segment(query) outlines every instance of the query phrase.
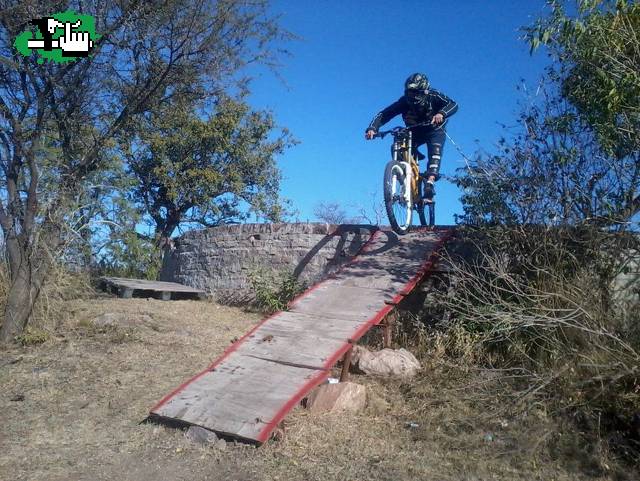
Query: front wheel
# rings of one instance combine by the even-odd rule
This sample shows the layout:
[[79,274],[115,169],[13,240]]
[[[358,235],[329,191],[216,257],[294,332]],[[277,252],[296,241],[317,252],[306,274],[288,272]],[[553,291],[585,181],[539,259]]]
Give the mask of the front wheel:
[[407,182],[404,169],[401,163],[394,161],[390,161],[386,166],[384,176],[384,183],[383,188],[385,205],[390,224],[393,230],[400,235],[406,234],[411,224],[413,208],[411,196],[411,187]]

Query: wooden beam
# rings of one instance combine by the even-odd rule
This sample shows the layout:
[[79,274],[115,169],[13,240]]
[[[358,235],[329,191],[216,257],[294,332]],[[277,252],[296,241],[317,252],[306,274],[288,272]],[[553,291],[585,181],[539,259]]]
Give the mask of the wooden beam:
[[390,348],[392,343],[392,337],[393,333],[392,329],[393,327],[393,323],[390,318],[390,316],[387,316],[383,324],[383,348]]
[[349,378],[349,370],[351,363],[352,358],[353,346],[351,346],[345,354],[343,358],[343,362],[342,369],[340,377],[340,382],[347,382]]

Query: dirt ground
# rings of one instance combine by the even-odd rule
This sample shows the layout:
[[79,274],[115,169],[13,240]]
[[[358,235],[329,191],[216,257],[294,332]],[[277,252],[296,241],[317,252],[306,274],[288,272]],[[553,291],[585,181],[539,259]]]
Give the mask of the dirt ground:
[[[639,479],[611,466],[596,466],[582,450],[569,457],[562,431],[543,411],[513,418],[506,409],[499,409],[498,397],[490,407],[474,398],[484,381],[482,373],[460,373],[443,363],[425,361],[421,376],[412,382],[386,381],[355,375],[352,380],[366,385],[369,399],[366,411],[356,414],[312,414],[299,407],[286,418],[286,435],[259,448],[231,442],[203,446],[186,439],[183,430],[142,422],[155,404],[177,386],[201,370],[260,319],[260,315],[204,301],[164,301],[105,298],[67,302],[65,319],[47,342],[38,345],[9,347],[0,353],[0,481],[125,480],[135,481],[196,480],[390,480],[431,480],[438,481]],[[108,325],[115,317],[117,326]]]

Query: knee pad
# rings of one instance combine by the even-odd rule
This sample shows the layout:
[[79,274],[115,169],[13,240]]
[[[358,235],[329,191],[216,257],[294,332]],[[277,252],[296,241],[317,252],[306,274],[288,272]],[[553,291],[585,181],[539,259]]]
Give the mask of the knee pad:
[[439,177],[439,172],[441,160],[442,152],[442,145],[433,143],[429,152],[429,156],[427,170],[428,175],[435,175],[437,181]]

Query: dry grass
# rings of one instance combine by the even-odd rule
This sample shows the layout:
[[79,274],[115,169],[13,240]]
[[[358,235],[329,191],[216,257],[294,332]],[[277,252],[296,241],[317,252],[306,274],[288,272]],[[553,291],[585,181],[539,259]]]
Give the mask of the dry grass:
[[[584,284],[553,281],[548,271],[532,290],[523,290],[521,273],[504,267],[501,255],[485,257],[481,272],[462,270],[453,275],[457,289],[446,283],[435,283],[430,293],[416,294],[415,304],[429,306],[428,312],[398,316],[395,341],[419,355],[424,367],[419,377],[409,382],[373,379],[355,374],[352,380],[367,385],[369,401],[365,411],[357,414],[312,414],[299,407],[286,418],[286,437],[259,448],[229,442],[225,449],[195,445],[179,430],[142,422],[152,407],[165,395],[206,366],[231,343],[258,321],[260,315],[208,302],[134,299],[123,300],[92,294],[85,279],[59,272],[41,297],[27,341],[0,353],[1,408],[0,413],[0,480],[257,480],[436,480],[440,481],[521,480],[638,480],[637,468],[612,456],[609,418],[594,418],[594,411],[574,409],[586,400],[572,396],[579,381],[595,380],[581,392],[613,394],[600,399],[615,400],[627,412],[638,400],[621,363],[611,363],[611,354],[631,366],[637,349],[621,336],[620,325],[605,324],[608,311],[599,303],[589,310],[582,308],[599,288],[586,271]],[[563,368],[578,345],[598,348],[580,350],[579,361],[597,366],[597,370]],[[121,319],[118,326],[98,326],[92,321],[107,312]],[[512,296],[499,296],[501,304],[495,310],[496,290],[526,296],[525,305]],[[371,332],[362,341],[380,348],[380,332]],[[437,322],[447,330],[432,329]]]
[[616,253],[618,239],[599,233],[556,232],[500,231],[483,230],[480,234],[471,232],[464,258],[451,256],[448,263],[454,269],[436,295],[437,304],[424,304],[438,315],[422,312],[417,319],[438,319],[436,335],[415,328],[411,318],[404,325],[404,333],[411,332],[416,349],[431,357],[441,357],[453,372],[473,371],[473,401],[485,414],[500,418],[503,411],[515,419],[524,419],[539,412],[554,419],[549,432],[533,433],[535,452],[577,464],[594,475],[606,475],[610,472],[622,480],[626,469],[634,472],[629,479],[639,478],[637,456],[640,451],[640,341],[637,332],[637,305],[631,310],[612,301],[611,281],[616,271],[615,255],[602,256],[606,245],[610,253]]
[[[0,479],[5,480],[194,480],[429,480],[546,480],[619,479],[607,472],[589,473],[580,465],[569,466],[564,458],[554,459],[535,446],[555,424],[543,411],[526,418],[509,417],[512,413],[487,408],[487,404],[473,395],[486,381],[487,373],[451,366],[437,341],[428,346],[424,372],[416,382],[404,383],[354,376],[354,380],[368,385],[369,407],[360,414],[312,414],[300,408],[288,415],[285,439],[258,448],[229,442],[225,450],[191,444],[179,430],[141,422],[159,399],[204,367],[259,319],[255,315],[207,302],[101,298],[64,301],[65,318],[44,344],[12,347],[0,354],[0,382],[3,386],[0,416]],[[92,320],[104,313],[120,314],[124,327],[96,327]],[[416,422],[418,427],[406,427],[409,422]]]
[[[38,344],[46,341],[69,319],[66,302],[71,299],[87,299],[95,294],[88,274],[70,272],[57,264],[53,264],[48,279],[41,291],[35,304],[31,318],[24,332],[18,338],[18,342],[25,344]],[[6,300],[10,283],[8,268],[6,262],[0,262],[0,312],[4,312]]]
[[[179,433],[139,424],[158,400],[203,367],[255,322],[256,318],[236,310],[202,302],[187,301],[127,300],[104,298],[100,299],[67,301],[65,308],[67,319],[46,343],[34,346],[14,347],[2,353],[0,374],[5,408],[1,412],[4,435],[0,437],[1,453],[0,471],[16,473],[15,479],[124,479],[115,473],[126,473],[128,455],[136,453],[130,464],[151,445],[157,446],[157,455],[165,452],[166,446],[181,442]],[[105,312],[121,314],[130,321],[128,327],[95,327],[91,321]],[[167,437],[158,438],[159,433],[166,433]],[[24,401],[10,401],[22,397]]]

